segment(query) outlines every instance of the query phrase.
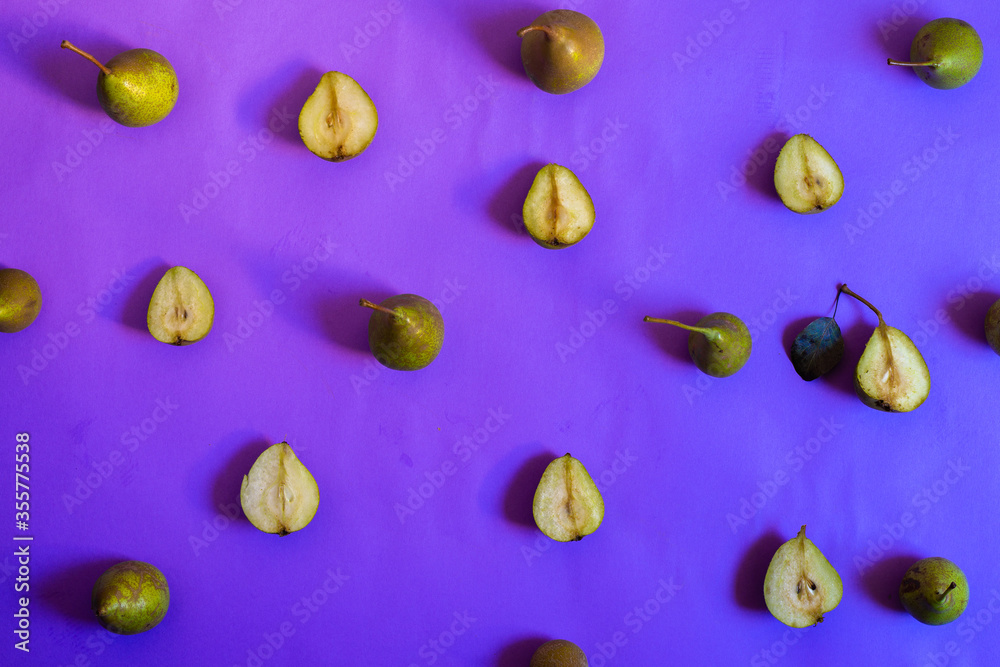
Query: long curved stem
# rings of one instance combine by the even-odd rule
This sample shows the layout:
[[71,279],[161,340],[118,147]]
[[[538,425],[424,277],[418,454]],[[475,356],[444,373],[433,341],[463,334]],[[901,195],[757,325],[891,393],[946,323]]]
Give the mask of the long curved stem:
[[111,72],[107,67],[91,55],[81,50],[68,41],[64,39],[61,43],[61,48],[68,49],[80,55],[98,66],[106,76],[110,76]]
[[929,62],[917,63],[897,61],[892,59],[888,59],[888,64],[891,65],[901,66],[918,67],[936,66],[938,64],[935,62]]
[[648,322],[666,324],[672,325],[693,332],[699,333],[712,340],[716,339],[722,335],[717,331],[710,328],[699,327],[687,325],[677,321],[646,316],[643,321]]
[[842,284],[839,288],[839,291],[848,294],[861,302],[870,308],[878,317],[880,325],[884,323],[883,317],[879,310],[866,300],[848,288],[846,284]]

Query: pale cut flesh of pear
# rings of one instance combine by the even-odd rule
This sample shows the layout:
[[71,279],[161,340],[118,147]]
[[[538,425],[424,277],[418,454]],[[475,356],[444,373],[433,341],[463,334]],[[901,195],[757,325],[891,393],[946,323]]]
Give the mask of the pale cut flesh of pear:
[[831,207],[840,199],[844,189],[844,179],[839,167],[827,151],[809,135],[799,134],[790,138],[782,148],[776,161],[774,179],[776,189],[785,206],[795,212],[805,214],[818,213]]
[[567,168],[554,163],[541,167],[535,178],[524,203],[522,212],[526,229],[535,241],[548,248],[560,248],[575,244],[589,234],[595,221],[595,212],[593,202],[589,194],[575,174]]
[[770,612],[781,622],[791,627],[800,628],[811,626],[821,622],[824,614],[834,609],[841,601],[843,590],[842,579],[823,554],[805,535],[806,526],[802,526],[797,536],[780,546],[773,557],[765,577],[764,594],[766,604]]
[[604,503],[599,490],[581,462],[567,453],[549,464],[543,474],[535,493],[533,503],[533,515],[537,526],[548,537],[560,542],[577,541],[594,532],[601,524],[604,514]]
[[151,334],[159,341],[175,345],[187,345],[203,339],[211,330],[214,319],[214,301],[206,285],[197,274],[183,266],[176,266],[168,270],[161,279],[154,290],[147,313],[147,325]]
[[858,395],[865,404],[877,409],[890,412],[907,412],[919,407],[929,395],[930,385],[929,371],[919,351],[909,337],[900,330],[880,322],[868,342],[856,368],[855,385]]
[[285,535],[301,529],[311,521],[317,511],[319,500],[319,490],[314,478],[297,457],[289,445],[283,442],[271,446],[260,455],[243,480],[241,491],[241,503],[244,514],[256,528],[266,533]]
[[304,144],[317,156],[330,161],[342,161],[355,157],[366,149],[373,139],[377,130],[378,118],[376,109],[370,97],[354,79],[345,74],[333,71],[324,74],[315,90],[305,103],[299,115],[299,131]]

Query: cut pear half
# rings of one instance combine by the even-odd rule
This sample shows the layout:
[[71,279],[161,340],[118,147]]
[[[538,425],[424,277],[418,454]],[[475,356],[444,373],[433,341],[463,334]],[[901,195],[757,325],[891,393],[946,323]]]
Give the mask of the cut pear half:
[[147,325],[150,332],[158,341],[174,345],[187,345],[201,340],[208,334],[212,327],[214,319],[214,301],[207,287],[197,274],[182,266],[176,266],[169,269],[160,280],[153,292],[147,313]]
[[577,541],[594,532],[601,525],[604,514],[604,503],[598,488],[581,462],[567,454],[551,462],[544,472],[535,492],[533,503],[533,514],[536,525],[545,535],[559,542]]
[[774,181],[777,192],[785,206],[795,212],[803,214],[817,213],[832,207],[842,196],[844,188],[844,179],[839,167],[827,151],[809,135],[797,134],[788,139],[780,152],[775,165]]
[[537,243],[548,248],[563,248],[577,243],[589,234],[595,221],[595,209],[590,195],[573,172],[567,168],[553,163],[542,167],[536,175],[523,206],[523,217],[526,230]]
[[802,628],[815,625],[823,620],[823,615],[836,607],[842,599],[843,585],[840,576],[812,541],[805,537],[806,526],[802,526],[797,536],[780,546],[773,557],[765,576],[764,587],[765,602],[769,611],[781,622],[791,627]]
[[304,144],[316,155],[326,160],[337,162],[352,158],[363,152],[373,140],[378,126],[378,115],[372,100],[357,82],[348,75],[334,71],[324,73],[315,90],[305,103],[299,115],[299,131]]
[[856,368],[855,377],[855,387],[858,395],[865,404],[873,408],[889,412],[909,412],[920,406],[929,395],[930,385],[929,371],[920,352],[910,338],[900,330],[885,324],[881,319],[868,342]]
[[319,490],[314,478],[308,470],[300,461],[287,443],[283,442],[269,447],[257,459],[243,480],[240,497],[243,512],[255,527],[264,532],[283,536],[304,528],[312,519],[317,511],[319,500]]

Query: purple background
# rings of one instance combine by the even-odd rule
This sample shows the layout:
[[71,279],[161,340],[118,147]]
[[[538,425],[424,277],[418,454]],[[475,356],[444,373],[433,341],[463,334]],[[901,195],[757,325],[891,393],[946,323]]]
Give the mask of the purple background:
[[[3,455],[11,470],[16,432],[31,435],[31,654],[13,650],[13,541],[0,552],[5,665],[523,665],[542,640],[565,637],[583,646],[593,665],[734,664],[985,664],[1000,648],[1000,567],[997,551],[997,358],[982,337],[983,316],[1000,291],[997,100],[1000,15],[989,2],[780,2],[572,3],[600,24],[607,42],[606,64],[590,86],[566,96],[545,95],[524,76],[515,32],[552,5],[517,2],[218,2],[13,1],[0,10],[4,213],[0,231],[0,264],[30,271],[42,286],[45,307],[29,330],[0,338]],[[852,369],[877,320],[863,305],[845,297],[837,313],[849,350],[836,373],[808,385],[797,377],[785,353],[792,337],[812,318],[829,314],[841,281],[867,298],[919,345],[934,379],[929,400],[915,412],[896,416],[868,409],[853,395]],[[95,100],[96,68],[58,46],[63,38],[105,59],[127,48],[148,47],[165,55],[178,71],[181,99],[167,120],[146,129],[111,125]],[[770,556],[802,526],[844,578],[844,600],[819,628],[791,633],[766,611],[761,590]],[[289,441],[320,484],[321,508],[307,529],[279,540],[236,516],[241,478],[265,446]],[[345,71],[367,89],[381,121],[371,148],[355,160],[333,165],[310,155],[296,134],[297,113],[323,71]],[[419,293],[440,303],[446,323],[444,350],[430,368],[409,374],[381,368],[366,349],[367,317],[356,301]],[[103,569],[120,559],[150,560],[169,578],[173,603],[162,625],[143,635],[117,638],[102,631],[89,612],[90,588]],[[573,168],[596,202],[597,222],[589,237],[569,250],[546,251],[526,237],[516,218],[535,171],[549,161]],[[602,528],[578,544],[552,543],[531,522],[531,495],[547,461],[569,450],[597,479],[608,508]],[[905,56],[918,27],[939,16],[962,17],[979,29],[988,59],[977,79],[958,91],[936,91],[884,59]],[[770,179],[778,145],[794,132],[809,132],[832,153],[846,175],[846,194],[832,211],[804,218],[784,209]],[[152,340],[144,324],[149,295],[165,268],[179,263],[200,273],[216,299],[215,329],[194,347],[174,348]],[[685,333],[641,322],[644,315],[695,319],[716,309],[736,313],[754,328],[754,353],[743,371],[726,380],[708,379],[687,358]],[[970,607],[961,621],[937,629],[916,623],[894,601],[899,580],[912,561],[936,554],[958,562],[971,582]],[[13,537],[13,475],[6,472],[0,492],[7,536]],[[396,508],[421,491],[430,497],[401,523]]]

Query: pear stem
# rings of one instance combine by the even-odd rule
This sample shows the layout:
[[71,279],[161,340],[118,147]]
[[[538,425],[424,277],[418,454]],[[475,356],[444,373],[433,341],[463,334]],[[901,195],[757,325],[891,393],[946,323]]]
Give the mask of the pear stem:
[[953,589],[957,588],[957,584],[955,582],[951,582],[950,586],[938,597],[938,602],[942,602]]
[[103,64],[91,55],[83,51],[76,47],[67,40],[63,40],[61,43],[61,48],[68,49],[82,56],[99,67],[106,76],[111,76],[111,71]]
[[891,65],[901,66],[916,67],[924,67],[935,66],[938,64],[935,62],[929,62],[917,63],[897,61],[892,59],[888,59],[888,64]]
[[397,312],[393,310],[374,303],[366,299],[362,298],[360,300],[360,305],[364,307],[370,308],[375,310],[392,316],[399,319],[400,315]]
[[710,340],[715,340],[722,336],[718,331],[710,328],[706,328],[687,325],[677,321],[646,316],[643,322],[659,323],[673,325],[692,332],[700,333]]
[[545,33],[547,37],[551,37],[551,33],[547,26],[542,26],[530,25],[517,31],[517,36],[522,39],[527,33],[533,31],[540,30]]
[[878,317],[880,324],[884,324],[883,316],[877,308],[876,308],[869,302],[848,288],[846,284],[840,286],[838,291],[848,294],[861,302],[870,308]]

